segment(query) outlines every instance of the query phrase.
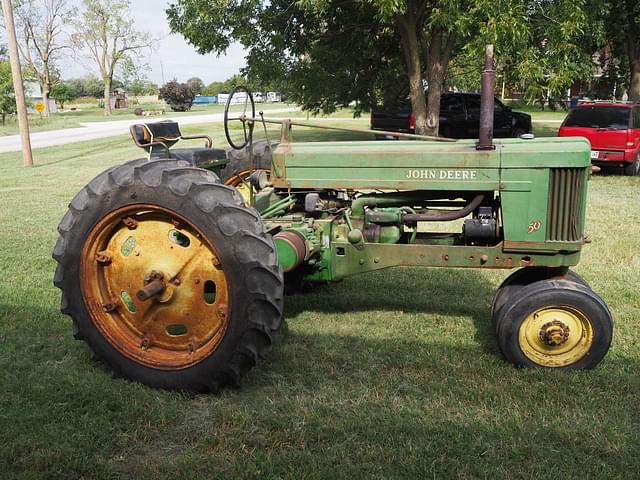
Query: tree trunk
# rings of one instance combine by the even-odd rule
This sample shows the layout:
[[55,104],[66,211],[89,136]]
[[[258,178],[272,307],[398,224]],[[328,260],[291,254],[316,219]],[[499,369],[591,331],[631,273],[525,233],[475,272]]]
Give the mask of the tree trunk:
[[427,69],[428,92],[427,95],[427,131],[429,135],[438,136],[439,130],[440,102],[444,77],[444,72],[443,67],[439,59],[434,59],[428,62]]
[[425,135],[428,132],[427,123],[427,109],[426,100],[422,78],[422,71],[417,31],[417,20],[409,13],[396,17],[396,23],[401,39],[402,46],[407,66],[410,96],[415,125],[415,134]]
[[104,82],[104,115],[109,117],[112,113],[110,101],[111,93],[111,79],[105,79]]
[[436,29],[432,30],[428,47],[427,71],[428,89],[427,112],[427,134],[437,136],[439,133],[440,101],[444,82],[451,54],[455,41],[455,34]]
[[630,62],[631,62],[631,78],[629,90],[628,94],[631,101],[636,102],[640,102],[640,57]]
[[50,116],[49,99],[50,93],[49,86],[45,83],[42,88],[42,95],[44,107],[44,111],[43,112],[44,116],[48,118]]
[[640,102],[640,34],[634,13],[635,2],[626,1],[624,4],[627,17],[627,52],[629,61],[630,79],[628,94],[630,101]]

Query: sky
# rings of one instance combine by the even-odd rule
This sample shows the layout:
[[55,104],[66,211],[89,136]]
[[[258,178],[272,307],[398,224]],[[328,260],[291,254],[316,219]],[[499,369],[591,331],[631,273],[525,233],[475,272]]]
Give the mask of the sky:
[[[196,52],[194,47],[188,44],[180,34],[170,34],[165,11],[172,0],[130,0],[131,6],[130,10],[136,27],[139,31],[145,31],[158,40],[154,54],[146,51],[143,60],[150,68],[146,75],[151,81],[160,85],[175,78],[183,82],[193,77],[200,77],[206,84],[216,81],[223,81],[235,74],[245,65],[243,47],[237,44],[232,45],[225,55],[217,58],[215,54],[205,55],[200,55]],[[72,78],[85,76],[89,74],[97,74],[97,67],[88,60],[82,59],[78,62],[68,62],[63,71],[63,78]],[[69,0],[71,5],[80,5],[80,0]]]

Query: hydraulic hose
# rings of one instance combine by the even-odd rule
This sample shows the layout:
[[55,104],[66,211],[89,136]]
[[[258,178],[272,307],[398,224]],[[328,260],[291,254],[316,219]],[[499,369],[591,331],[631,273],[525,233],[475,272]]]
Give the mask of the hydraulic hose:
[[478,208],[485,198],[485,194],[478,194],[464,207],[458,210],[444,211],[443,210],[426,213],[414,213],[402,214],[402,224],[409,224],[419,222],[451,221],[465,217],[477,208]]

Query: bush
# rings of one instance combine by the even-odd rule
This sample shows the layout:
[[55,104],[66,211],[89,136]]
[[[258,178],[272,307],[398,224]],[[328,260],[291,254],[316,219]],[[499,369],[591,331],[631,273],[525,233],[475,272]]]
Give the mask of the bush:
[[164,99],[173,111],[186,111],[190,110],[195,96],[194,92],[188,84],[184,83],[178,83],[176,79],[174,79],[159,89],[159,98]]

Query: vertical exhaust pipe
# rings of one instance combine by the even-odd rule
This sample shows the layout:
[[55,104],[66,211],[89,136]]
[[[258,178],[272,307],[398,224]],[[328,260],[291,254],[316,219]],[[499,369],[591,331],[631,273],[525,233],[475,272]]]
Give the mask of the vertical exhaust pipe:
[[495,73],[493,69],[493,45],[487,45],[485,56],[485,67],[482,73],[481,82],[481,107],[480,118],[479,141],[476,147],[477,150],[491,150],[496,148],[493,142],[494,106]]

